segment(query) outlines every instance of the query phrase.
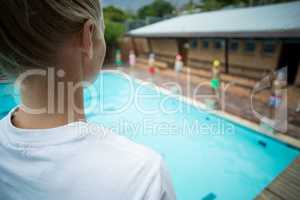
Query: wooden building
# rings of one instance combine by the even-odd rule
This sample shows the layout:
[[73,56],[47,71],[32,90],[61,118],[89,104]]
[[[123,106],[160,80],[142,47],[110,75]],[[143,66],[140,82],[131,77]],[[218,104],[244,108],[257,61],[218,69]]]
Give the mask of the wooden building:
[[127,42],[130,42],[132,47],[140,57],[147,57],[150,52],[155,53],[158,60],[165,63],[172,68],[174,64],[175,57],[179,52],[183,57],[185,66],[195,70],[210,70],[212,61],[216,59],[221,60],[223,73],[258,80],[271,71],[287,66],[288,68],[288,78],[289,84],[299,84],[300,70],[300,11],[300,2],[287,3],[256,7],[216,11],[181,16],[137,29],[129,32],[126,37]]

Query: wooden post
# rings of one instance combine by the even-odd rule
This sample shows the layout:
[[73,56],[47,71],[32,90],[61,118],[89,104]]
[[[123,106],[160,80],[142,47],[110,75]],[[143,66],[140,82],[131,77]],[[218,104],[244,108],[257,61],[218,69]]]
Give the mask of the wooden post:
[[229,72],[229,39],[227,38],[223,41],[225,41],[225,73],[228,74]]
[[153,53],[153,49],[151,41],[151,38],[146,38],[149,50],[148,54],[149,53]]
[[131,40],[134,52],[135,52],[136,56],[140,55],[139,54],[135,40],[135,37],[131,37]]

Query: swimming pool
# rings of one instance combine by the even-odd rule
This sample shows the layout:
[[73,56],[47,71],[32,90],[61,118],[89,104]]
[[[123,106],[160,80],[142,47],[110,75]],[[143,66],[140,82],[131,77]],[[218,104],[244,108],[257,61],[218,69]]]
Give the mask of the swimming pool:
[[199,109],[182,101],[158,91],[152,85],[145,85],[121,74],[106,72],[101,74],[91,89],[86,91],[85,98],[86,107],[93,107],[87,114],[89,122],[99,123],[132,140],[150,147],[160,153],[164,158],[172,176],[176,193],[179,200],[223,199],[228,200],[249,200],[254,198],[299,155],[299,151],[284,144],[262,135],[254,131]]

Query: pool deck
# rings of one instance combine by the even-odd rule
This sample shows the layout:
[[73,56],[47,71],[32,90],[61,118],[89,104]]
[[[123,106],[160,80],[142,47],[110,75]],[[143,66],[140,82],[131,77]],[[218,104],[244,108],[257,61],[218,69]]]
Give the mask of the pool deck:
[[288,168],[269,185],[264,190],[256,199],[257,200],[299,200],[300,198],[300,157],[297,158]]

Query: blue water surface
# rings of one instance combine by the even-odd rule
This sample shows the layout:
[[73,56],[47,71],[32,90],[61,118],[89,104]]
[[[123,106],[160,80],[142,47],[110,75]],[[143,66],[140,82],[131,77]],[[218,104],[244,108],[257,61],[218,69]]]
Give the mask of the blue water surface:
[[18,104],[19,100],[19,96],[15,90],[14,87],[13,83],[0,83],[0,119],[4,117],[8,112]]

